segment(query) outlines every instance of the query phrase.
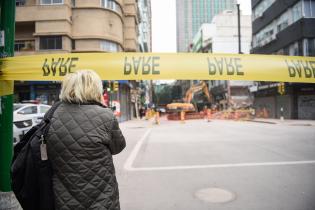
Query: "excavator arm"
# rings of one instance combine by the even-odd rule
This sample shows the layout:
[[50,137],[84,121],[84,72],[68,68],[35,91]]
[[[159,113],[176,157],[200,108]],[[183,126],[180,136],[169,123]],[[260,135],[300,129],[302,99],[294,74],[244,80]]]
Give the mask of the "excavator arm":
[[191,103],[192,99],[193,99],[193,95],[198,92],[201,91],[205,94],[208,100],[208,102],[211,102],[212,97],[211,96],[209,92],[208,87],[206,83],[207,82],[202,81],[200,84],[193,86],[186,91],[184,99],[183,99],[185,103]]
[[187,90],[183,99],[184,103],[172,103],[167,105],[167,108],[170,110],[178,110],[191,111],[195,111],[196,109],[194,106],[191,102],[195,93],[202,91],[206,96],[208,100],[209,103],[211,103],[212,98],[209,92],[208,87],[205,81],[202,81],[200,84],[192,86]]

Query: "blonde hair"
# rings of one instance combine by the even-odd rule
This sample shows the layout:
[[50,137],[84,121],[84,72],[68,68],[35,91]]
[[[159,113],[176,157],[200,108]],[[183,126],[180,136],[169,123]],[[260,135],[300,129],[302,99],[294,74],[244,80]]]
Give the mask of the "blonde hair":
[[102,103],[103,101],[102,92],[103,94],[103,89],[102,82],[99,76],[94,71],[90,70],[79,70],[66,76],[62,83],[62,87],[61,92],[59,97],[61,101],[72,103],[80,103],[97,102]]

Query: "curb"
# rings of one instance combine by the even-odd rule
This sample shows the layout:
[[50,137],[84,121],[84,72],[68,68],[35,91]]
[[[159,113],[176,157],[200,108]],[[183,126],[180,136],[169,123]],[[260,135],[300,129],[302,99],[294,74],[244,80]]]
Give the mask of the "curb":
[[279,123],[267,121],[251,120],[247,120],[245,121],[259,123],[272,124],[277,124]]
[[308,123],[304,123],[300,122],[302,123],[290,122],[284,122],[286,121],[282,122],[280,122],[282,121],[278,122],[264,121],[258,120],[247,120],[245,121],[258,123],[273,124],[279,124],[291,126],[315,126],[314,124]]

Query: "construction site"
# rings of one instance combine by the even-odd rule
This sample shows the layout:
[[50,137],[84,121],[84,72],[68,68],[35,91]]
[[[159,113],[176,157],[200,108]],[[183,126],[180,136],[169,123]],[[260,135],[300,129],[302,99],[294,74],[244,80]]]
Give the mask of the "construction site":
[[[168,120],[180,120],[205,119],[209,120],[212,119],[244,120],[253,119],[255,115],[255,111],[252,107],[252,102],[250,101],[250,97],[248,89],[248,86],[242,87],[246,95],[238,96],[237,93],[242,92],[231,90],[237,94],[231,95],[225,94],[224,99],[220,101],[216,100],[215,94],[210,90],[209,85],[209,81],[195,81],[194,84],[190,84],[186,86],[182,83],[180,92],[176,94],[171,93],[168,99],[169,103],[165,103],[160,96],[160,104],[157,100],[155,112],[156,110],[161,114],[166,116]],[[174,92],[173,90],[179,82],[175,82],[173,88],[164,91]],[[228,89],[226,92],[231,93]],[[239,100],[235,100],[236,97]],[[225,103],[221,102],[224,101]]]

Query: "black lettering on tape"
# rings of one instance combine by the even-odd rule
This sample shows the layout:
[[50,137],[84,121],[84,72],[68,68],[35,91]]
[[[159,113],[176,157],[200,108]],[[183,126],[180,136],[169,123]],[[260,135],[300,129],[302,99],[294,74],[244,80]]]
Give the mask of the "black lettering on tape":
[[66,75],[68,70],[67,65],[70,60],[70,58],[67,58],[65,62],[63,61],[66,59],[62,58],[60,63],[59,70],[59,74],[60,76],[64,76]]
[[155,68],[160,66],[161,65],[157,62],[160,60],[160,56],[153,56],[152,61],[152,74],[154,75],[158,75],[160,74],[160,70]]
[[304,64],[302,60],[301,63],[303,67],[306,79],[307,78],[311,78],[312,76],[312,70],[309,66],[308,60],[307,62],[306,60]]
[[48,76],[50,73],[50,69],[48,64],[47,63],[48,59],[46,57],[44,63],[42,67],[43,72],[43,76]]
[[207,61],[208,65],[208,69],[209,75],[217,75],[215,74],[224,75],[226,72],[226,75],[234,75],[243,76],[244,74],[243,70],[242,72],[241,58],[227,58],[219,57],[221,58],[215,57],[213,62],[208,56]]
[[290,77],[295,77],[296,75],[295,67],[291,65],[290,65],[289,61],[285,59],[285,62],[287,65],[289,76]]
[[124,75],[129,75],[133,73],[136,75],[140,74],[143,75],[149,75],[151,72],[153,75],[157,75],[160,74],[160,70],[158,69],[157,69],[160,65],[158,61],[160,60],[160,57],[159,56],[155,56],[151,57],[152,56],[147,57],[141,56],[143,57],[132,57],[131,62],[128,61],[128,57],[125,57],[124,70]]
[[210,58],[209,57],[207,58],[208,64],[208,69],[209,75],[215,75],[216,73],[216,65],[215,64],[211,62]]
[[51,66],[51,70],[54,77],[56,74],[56,69],[61,59],[62,58],[58,58],[58,59],[55,63],[55,59],[53,57],[52,59]]
[[132,70],[132,66],[129,62],[128,64],[128,57],[125,57],[124,68],[124,75],[130,75],[130,74]]
[[311,68],[313,73],[313,77],[315,78],[315,61],[309,61],[310,65]]
[[72,57],[70,62],[69,69],[69,73],[73,73],[72,68],[75,68],[76,66],[75,62],[79,61],[79,58],[77,57]]
[[233,64],[233,58],[224,58],[226,66],[227,75],[234,75],[234,71],[235,71]]
[[294,60],[290,61],[292,62],[295,68],[296,72],[301,79],[302,76],[302,68],[299,61],[295,62]]
[[139,59],[132,57],[134,69],[135,75],[139,74],[138,73],[139,68],[141,60],[141,57],[137,58]]
[[240,64],[241,60],[241,58],[235,58],[235,63],[236,71],[237,75],[242,76],[245,74],[243,73],[245,72],[241,71],[243,66]]
[[310,78],[315,78],[315,61],[311,61],[295,60],[297,61],[291,60],[285,60],[286,65],[287,63],[288,72],[290,77],[296,77],[303,78],[301,77]]
[[218,61],[216,57],[214,57],[214,58],[216,65],[217,68],[221,76],[223,73],[223,68],[224,64],[223,66],[224,61],[223,63],[223,58],[220,58]]
[[143,57],[144,62],[143,60],[142,73],[143,75],[147,75],[150,74],[151,68],[150,64],[151,58],[152,57],[148,57],[146,60],[145,57]]
[[[69,58],[51,58],[51,62],[49,65],[49,62],[47,58],[45,58],[42,68],[43,72],[43,76],[50,76],[51,73],[53,75],[51,76],[64,76],[68,74],[66,73],[73,73],[71,70],[76,67],[76,66],[75,62],[79,60],[79,58],[77,57],[71,57],[73,58],[67,57]],[[59,71],[59,75],[58,74]]]

